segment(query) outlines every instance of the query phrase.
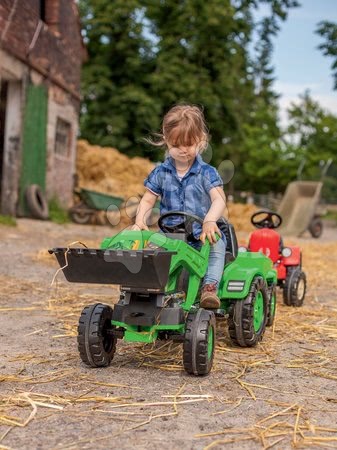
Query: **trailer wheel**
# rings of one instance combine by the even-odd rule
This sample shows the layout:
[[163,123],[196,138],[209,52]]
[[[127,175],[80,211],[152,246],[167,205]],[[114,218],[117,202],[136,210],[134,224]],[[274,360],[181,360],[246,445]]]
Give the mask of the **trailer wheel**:
[[113,358],[116,348],[116,343],[117,339],[111,332],[113,327],[111,323],[113,311],[110,306],[98,303],[84,308],[79,319],[78,330],[78,348],[82,361],[86,364],[92,367],[104,367],[108,366]]
[[230,305],[229,312],[228,325],[230,338],[234,344],[244,347],[251,347],[256,345],[262,338],[267,324],[268,302],[268,293],[265,281],[260,277],[255,277],[251,285],[250,290],[246,298],[242,300],[237,300]]
[[310,233],[313,238],[318,238],[322,235],[323,229],[323,225],[322,220],[318,217],[314,217],[311,221],[309,225],[308,229]]
[[269,289],[269,295],[268,308],[267,321],[266,326],[270,327],[271,326],[273,325],[275,317],[276,311],[276,286],[274,283]]
[[302,306],[305,297],[306,291],[306,274],[302,271],[300,266],[295,266],[287,269],[287,274],[283,289],[283,297],[284,303],[288,306],[293,306],[298,307]]
[[34,184],[28,186],[25,191],[25,197],[29,211],[34,218],[42,220],[48,220],[49,216],[48,204],[42,191],[39,185]]
[[88,209],[84,204],[80,204],[70,209],[69,212],[70,216],[73,221],[74,222],[78,224],[87,224],[91,221],[92,215],[92,213],[88,211]]
[[183,363],[185,371],[190,374],[199,375],[205,375],[209,373],[212,367],[213,362],[216,332],[216,325],[214,313],[201,308],[194,312],[190,312],[187,317],[186,322],[185,339],[183,345]]

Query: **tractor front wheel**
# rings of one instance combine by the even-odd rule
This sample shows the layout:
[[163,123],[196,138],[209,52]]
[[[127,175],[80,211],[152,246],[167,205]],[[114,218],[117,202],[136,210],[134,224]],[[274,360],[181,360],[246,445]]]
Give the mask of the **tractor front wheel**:
[[231,304],[229,311],[228,325],[230,338],[234,344],[244,347],[251,347],[256,345],[262,339],[267,323],[268,304],[269,298],[266,284],[262,277],[255,277],[250,287],[250,290],[246,298],[242,300],[237,300]]
[[205,375],[209,373],[212,367],[214,354],[216,327],[215,317],[213,312],[201,308],[194,312],[190,312],[187,317],[186,322],[185,339],[183,345],[183,365],[187,373],[197,375]]
[[288,306],[293,306],[298,307],[302,306],[305,297],[306,289],[306,274],[302,271],[300,266],[292,267],[287,269],[287,276],[284,284],[283,291],[283,297],[284,303]]
[[78,348],[82,361],[86,364],[92,367],[104,367],[108,366],[113,358],[116,348],[116,342],[117,338],[111,333],[113,327],[111,323],[112,317],[112,310],[110,306],[98,303],[84,308],[79,319],[78,330]]

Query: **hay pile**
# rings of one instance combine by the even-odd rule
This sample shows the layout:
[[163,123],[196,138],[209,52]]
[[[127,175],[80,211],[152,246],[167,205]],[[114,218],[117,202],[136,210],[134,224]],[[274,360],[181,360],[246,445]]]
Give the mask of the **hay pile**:
[[227,202],[228,213],[227,218],[234,227],[236,232],[243,231],[250,232],[254,230],[254,227],[251,225],[250,220],[251,215],[259,209],[256,206],[251,204],[246,204]]
[[77,160],[76,165],[79,184],[80,187],[96,191],[121,197],[125,199],[139,194],[143,194],[144,190],[143,181],[149,173],[154,167],[153,163],[146,159],[138,157],[130,158],[113,148],[103,148],[99,146],[90,145],[86,140],[79,140],[77,144]]

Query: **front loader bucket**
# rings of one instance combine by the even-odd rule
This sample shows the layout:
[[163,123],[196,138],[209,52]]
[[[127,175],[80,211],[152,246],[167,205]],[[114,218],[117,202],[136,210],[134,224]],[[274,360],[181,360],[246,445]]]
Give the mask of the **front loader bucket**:
[[133,288],[156,289],[163,289],[166,285],[168,280],[171,257],[175,252],[152,250],[139,251],[129,250],[108,250],[76,248],[55,248],[48,251],[54,253],[64,274],[66,279],[71,282],[109,284],[117,284]]

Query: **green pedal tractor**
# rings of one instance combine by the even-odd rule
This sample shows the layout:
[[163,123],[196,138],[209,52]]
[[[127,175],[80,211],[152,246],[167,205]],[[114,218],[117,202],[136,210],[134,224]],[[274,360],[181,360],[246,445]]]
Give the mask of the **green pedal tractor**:
[[[109,366],[114,356],[118,338],[130,342],[154,343],[157,339],[171,339],[183,343],[183,365],[187,373],[204,376],[211,370],[216,339],[216,317],[227,317],[230,338],[234,344],[244,347],[255,346],[262,338],[266,327],[273,324],[276,303],[275,292],[277,276],[270,259],[261,253],[255,252],[238,253],[236,236],[232,225],[224,221],[218,223],[227,238],[227,247],[224,273],[218,289],[218,295],[221,300],[221,309],[207,310],[199,306],[200,286],[207,269],[210,247],[208,241],[198,249],[191,246],[198,241],[193,234],[194,225],[203,223],[200,217],[177,211],[162,215],[157,223],[162,232],[124,230],[113,237],[104,239],[100,249],[74,248],[53,248],[49,253],[54,253],[68,281],[85,283],[120,284],[120,300],[112,307],[99,303],[85,307],[79,319],[78,332],[78,347],[82,361],[92,367]],[[167,218],[182,221],[173,226],[164,225]]]

